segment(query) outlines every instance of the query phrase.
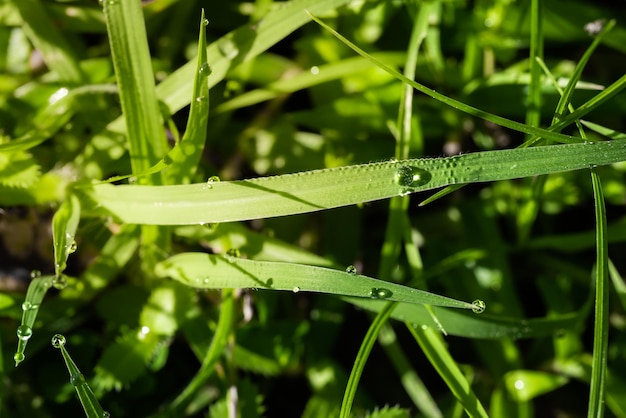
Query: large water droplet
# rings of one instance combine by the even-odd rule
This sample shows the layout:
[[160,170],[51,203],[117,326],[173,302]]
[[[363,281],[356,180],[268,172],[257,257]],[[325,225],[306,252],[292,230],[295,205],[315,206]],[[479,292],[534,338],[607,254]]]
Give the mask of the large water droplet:
[[412,188],[421,186],[427,183],[431,180],[432,176],[429,172],[425,170],[420,168],[407,165],[402,165],[396,169],[394,176],[394,182],[400,186],[404,188]]
[[373,299],[385,299],[390,298],[393,294],[392,290],[381,288],[372,288],[371,292],[370,293],[370,297]]
[[211,74],[212,72],[212,70],[209,64],[205,62],[200,66],[199,71],[200,75],[205,76],[207,76]]
[[62,290],[66,288],[68,284],[68,282],[67,278],[64,274],[60,274],[60,275],[55,276],[52,281],[52,286],[56,288],[57,289]]
[[357,273],[357,268],[353,265],[349,265],[346,269],[346,273],[353,275],[356,275]]
[[62,335],[60,334],[56,334],[51,338],[51,343],[54,348],[60,349],[60,348],[65,346],[66,342],[66,338]]
[[486,305],[484,301],[477,299],[472,302],[473,308],[472,306],[472,311],[475,313],[479,314],[485,311]]
[[230,39],[226,38],[218,42],[218,49],[223,56],[230,60],[234,59],[239,53],[237,45]]
[[26,341],[30,339],[33,333],[31,327],[27,325],[20,325],[17,329],[16,333],[18,338],[23,341]]
[[86,380],[83,374],[79,372],[78,373],[74,373],[70,378],[70,383],[74,386],[80,386],[86,384]]

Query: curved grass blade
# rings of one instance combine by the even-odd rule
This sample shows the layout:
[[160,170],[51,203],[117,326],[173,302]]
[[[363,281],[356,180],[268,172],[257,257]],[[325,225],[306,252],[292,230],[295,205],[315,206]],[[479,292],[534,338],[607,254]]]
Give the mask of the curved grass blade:
[[601,183],[597,171],[593,168],[591,172],[595,204],[596,222],[596,253],[595,308],[592,370],[590,386],[590,397],[587,416],[600,418],[604,416],[605,393],[606,383],[608,350],[609,314],[608,257],[607,222],[605,206]]
[[52,338],[52,344],[55,348],[60,349],[70,376],[70,382],[76,391],[80,402],[87,418],[109,418],[111,415],[102,408],[91,388],[86,381],[84,376],[73,361],[65,346],[66,340],[64,336],[56,333]]
[[172,225],[216,223],[296,214],[389,198],[397,195],[433,189],[448,185],[511,179],[586,168],[592,165],[604,165],[626,160],[626,141],[607,141],[481,152],[435,159],[419,159],[374,163],[247,180],[172,186],[152,186],[99,184],[86,189],[93,200],[124,222],[140,224]]
[[77,247],[75,236],[80,219],[81,208],[79,198],[75,195],[71,193],[61,205],[53,217],[52,222],[52,229],[54,250],[55,266],[55,275],[57,280],[61,279],[62,274],[66,267],[67,260],[70,254],[76,251]]
[[[564,329],[577,329],[584,319],[585,312],[578,312],[546,318],[521,319],[515,318],[505,318],[486,314],[476,315],[448,309],[432,307],[434,314],[438,321],[434,320],[431,312],[424,305],[412,304],[399,304],[392,314],[392,318],[410,323],[423,325],[435,329],[443,327],[448,335],[478,339],[489,339],[510,338],[514,339],[531,338],[556,335]],[[348,297],[343,299],[350,303],[364,309],[377,312],[385,305],[379,301]]]
[[25,358],[25,350],[28,340],[32,337],[34,323],[41,303],[46,293],[53,283],[54,276],[43,276],[41,277],[34,277],[28,288],[25,300],[22,305],[22,320],[20,325],[17,330],[18,342],[18,346],[14,358],[16,368]]
[[359,381],[370,353],[377,339],[379,332],[398,303],[387,303],[372,322],[362,342],[356,357],[348,380],[339,415],[340,418],[349,418],[352,407],[358,386]]
[[250,260],[229,256],[224,256],[202,253],[180,253],[156,265],[155,274],[160,277],[169,277],[191,287],[206,289],[229,288],[247,288],[291,291],[296,292],[305,291],[404,302],[415,304],[427,304],[444,307],[468,309],[477,308],[472,304],[404,286],[352,273],[325,268],[298,264]]

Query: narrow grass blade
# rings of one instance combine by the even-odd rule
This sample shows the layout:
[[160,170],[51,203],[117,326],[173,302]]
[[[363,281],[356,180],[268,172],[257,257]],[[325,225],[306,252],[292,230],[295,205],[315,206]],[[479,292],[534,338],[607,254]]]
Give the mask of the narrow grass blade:
[[53,20],[51,20],[47,9],[41,1],[37,0],[14,0],[12,2],[18,10],[23,20],[23,27],[31,41],[42,55],[45,62],[48,67],[57,73],[60,81],[70,83],[80,83],[84,80],[84,76],[79,66],[76,58],[68,43],[63,36],[64,32],[54,25]]
[[156,265],[155,274],[160,277],[170,277],[192,287],[204,289],[229,288],[247,288],[291,291],[295,292],[306,291],[384,300],[467,309],[476,309],[473,304],[453,299],[404,286],[348,272],[298,264],[248,260],[230,256],[223,256],[201,253],[180,253]]
[[25,358],[25,350],[28,340],[32,337],[34,323],[41,303],[47,291],[52,285],[54,276],[44,276],[40,277],[34,277],[28,288],[25,300],[22,305],[22,321],[17,331],[18,341],[18,346],[14,358],[16,368]]
[[60,349],[70,376],[70,382],[74,388],[87,418],[107,418],[111,415],[103,409],[85,378],[71,358],[65,346],[66,340],[64,336],[56,333],[52,338],[52,343],[53,347]]
[[125,223],[172,225],[214,223],[297,214],[388,198],[402,194],[433,189],[448,185],[509,179],[587,168],[592,165],[604,165],[626,160],[626,141],[607,141],[602,142],[560,145],[482,152],[435,159],[418,159],[367,164],[240,181],[172,186],[146,186],[101,184],[85,189],[93,200]]
[[605,393],[608,351],[608,330],[609,304],[608,281],[608,242],[606,234],[607,230],[607,219],[601,183],[596,170],[591,171],[596,213],[596,270],[595,291],[596,295],[595,306],[594,335],[592,369],[590,388],[590,396],[588,412],[588,417],[600,418],[604,416]]
[[446,383],[451,391],[463,406],[469,417],[480,417],[484,418],[488,417],[487,413],[481,403],[472,390],[470,384],[465,377],[457,364],[448,351],[442,339],[441,335],[431,328],[414,327],[409,323],[405,323],[407,327],[441,377]]
[[57,280],[61,280],[62,274],[66,267],[67,260],[70,254],[76,251],[77,247],[75,236],[80,219],[81,208],[79,199],[76,195],[70,194],[66,200],[61,205],[55,214],[52,221],[52,228],[55,263],[55,273]]
[[530,41],[529,62],[530,82],[528,86],[528,94],[526,106],[526,124],[530,126],[540,126],[541,122],[542,90],[542,72],[537,60],[543,58],[543,28],[542,4],[541,0],[531,0],[530,31]]
[[381,328],[390,316],[392,311],[396,307],[397,303],[387,303],[379,313],[371,324],[361,345],[358,352],[345,390],[339,415],[340,418],[349,418],[352,407],[358,386],[359,381],[370,353],[375,343]]
[[[584,319],[584,312],[575,312],[567,314],[542,318],[524,319],[493,316],[486,314],[477,315],[461,311],[432,307],[437,322],[433,319],[433,315],[424,305],[412,304],[399,304],[392,314],[392,318],[419,326],[424,325],[434,329],[439,329],[443,327],[448,335],[479,339],[491,339],[510,338],[514,339],[531,338],[546,336],[553,336],[563,329],[576,329],[580,327]],[[377,312],[385,305],[379,301],[357,298],[343,298],[348,302],[366,310]]]

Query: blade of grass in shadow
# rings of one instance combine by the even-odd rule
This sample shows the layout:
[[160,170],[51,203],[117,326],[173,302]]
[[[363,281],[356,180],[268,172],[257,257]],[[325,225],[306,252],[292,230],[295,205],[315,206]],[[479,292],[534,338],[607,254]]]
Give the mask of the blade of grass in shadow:
[[528,87],[528,95],[526,105],[526,116],[525,120],[527,126],[541,126],[542,88],[542,73],[537,58],[542,59],[543,55],[542,4],[541,0],[531,0],[530,31],[530,42],[529,61],[530,83]]
[[76,195],[70,194],[66,200],[61,205],[53,217],[52,222],[52,231],[54,252],[55,264],[55,273],[57,280],[61,280],[62,274],[66,267],[67,260],[70,254],[76,251],[77,245],[75,238],[76,231],[79,223],[81,210],[80,201]]
[[387,303],[372,322],[360,347],[358,352],[345,390],[339,415],[340,418],[349,418],[358,386],[359,381],[370,353],[375,343],[381,328],[384,324],[397,304],[395,303]]
[[14,0],[12,2],[18,10],[23,20],[23,28],[30,40],[35,46],[48,67],[58,75],[60,81],[69,83],[80,84],[85,78],[80,68],[77,60],[69,44],[64,37],[64,32],[60,30],[56,27],[51,19],[47,9],[39,0]]
[[155,275],[159,277],[169,277],[191,287],[202,289],[247,288],[278,290],[319,292],[347,296],[354,296],[372,299],[394,301],[466,309],[477,309],[474,304],[453,299],[393,283],[380,280],[357,274],[350,270],[342,271],[319,267],[288,263],[249,260],[231,256],[224,256],[202,253],[182,253],[173,256],[155,266]]
[[607,141],[481,152],[442,158],[384,162],[320,170],[240,181],[171,186],[149,186],[100,184],[83,188],[93,201],[126,223],[165,225],[203,224],[262,218],[309,212],[388,198],[402,194],[428,190],[448,185],[511,179],[586,168],[592,165],[604,165],[626,160],[626,141]]
[[590,397],[588,411],[588,417],[600,418],[604,416],[605,392],[607,365],[609,300],[608,287],[608,243],[606,234],[607,224],[605,205],[600,178],[593,167],[591,171],[595,205],[596,221],[596,243],[597,249],[596,253],[595,290],[596,298],[595,302],[594,331],[592,370],[590,386]]
[[431,363],[448,386],[454,395],[463,406],[469,417],[488,417],[487,413],[481,403],[472,390],[470,384],[465,377],[454,360],[449,353],[440,334],[431,328],[423,326],[414,326],[407,321],[406,326],[420,346]]

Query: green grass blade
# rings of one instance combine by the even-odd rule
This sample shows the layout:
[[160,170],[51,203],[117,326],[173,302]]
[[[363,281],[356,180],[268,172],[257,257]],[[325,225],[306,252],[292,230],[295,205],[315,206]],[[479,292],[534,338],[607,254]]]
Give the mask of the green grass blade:
[[32,337],[34,323],[42,301],[47,291],[52,285],[54,276],[44,276],[40,277],[34,277],[29,285],[24,303],[22,305],[22,321],[17,331],[18,341],[18,346],[14,358],[16,368],[25,358],[25,350],[28,340]]
[[12,2],[18,10],[23,20],[23,27],[30,40],[41,54],[48,67],[55,72],[56,72],[61,82],[75,83],[79,83],[84,80],[84,76],[79,66],[76,58],[68,43],[64,37],[63,32],[56,27],[51,19],[47,9],[39,0],[14,0]]
[[481,403],[472,390],[470,384],[465,377],[457,364],[448,351],[440,334],[433,329],[428,327],[412,326],[411,323],[406,323],[407,327],[441,377],[446,383],[454,395],[464,407],[467,414],[471,417],[488,417],[487,413]]
[[528,94],[526,106],[526,124],[530,126],[540,126],[541,122],[542,90],[542,73],[539,65],[537,59],[543,59],[542,3],[541,0],[531,0],[531,16],[529,64],[530,78],[530,83],[528,87]]
[[70,382],[74,388],[87,418],[106,418],[110,417],[109,413],[104,411],[84,376],[73,361],[65,346],[66,339],[63,335],[55,334],[52,339],[52,344],[55,348],[60,349],[68,371],[70,376]]
[[359,381],[370,353],[375,343],[380,330],[387,320],[397,304],[395,303],[387,303],[383,309],[382,308],[370,326],[356,356],[352,370],[345,390],[339,415],[340,418],[349,418],[352,407],[358,386]]
[[240,181],[172,186],[149,186],[100,184],[86,190],[94,201],[123,221],[129,223],[161,225],[215,223],[296,214],[388,198],[402,194],[433,189],[448,185],[509,179],[587,168],[591,165],[604,165],[626,160],[626,141],[607,141],[602,142],[560,145],[482,152],[435,159],[420,159],[367,164]]
[[596,170],[592,169],[592,180],[595,204],[596,220],[596,243],[597,249],[595,291],[596,295],[595,306],[594,335],[592,369],[590,388],[590,397],[588,411],[588,418],[600,418],[604,416],[605,393],[608,351],[608,341],[609,293],[608,278],[608,254],[607,223],[605,206],[601,183]]
[[453,299],[404,286],[348,272],[319,267],[288,263],[249,260],[236,257],[215,255],[203,253],[180,253],[156,265],[155,274],[160,277],[169,277],[194,288],[207,289],[238,288],[253,288],[258,289],[317,292],[366,298],[467,309],[476,308],[473,304]]
[[[134,1],[103,1],[103,5],[114,67],[119,88],[120,99],[128,137],[132,169],[133,173],[140,173],[147,170],[164,156],[166,142],[155,91],[155,85],[142,10],[141,3]],[[153,176],[149,181],[145,178],[139,181],[147,184],[152,183],[160,184],[159,176]]]
[[76,232],[80,219],[81,208],[79,199],[76,195],[70,194],[66,200],[61,205],[55,214],[52,221],[52,230],[54,250],[55,266],[55,274],[57,279],[61,278],[62,274],[66,267],[67,260],[70,254],[76,251],[77,247],[75,239]]

